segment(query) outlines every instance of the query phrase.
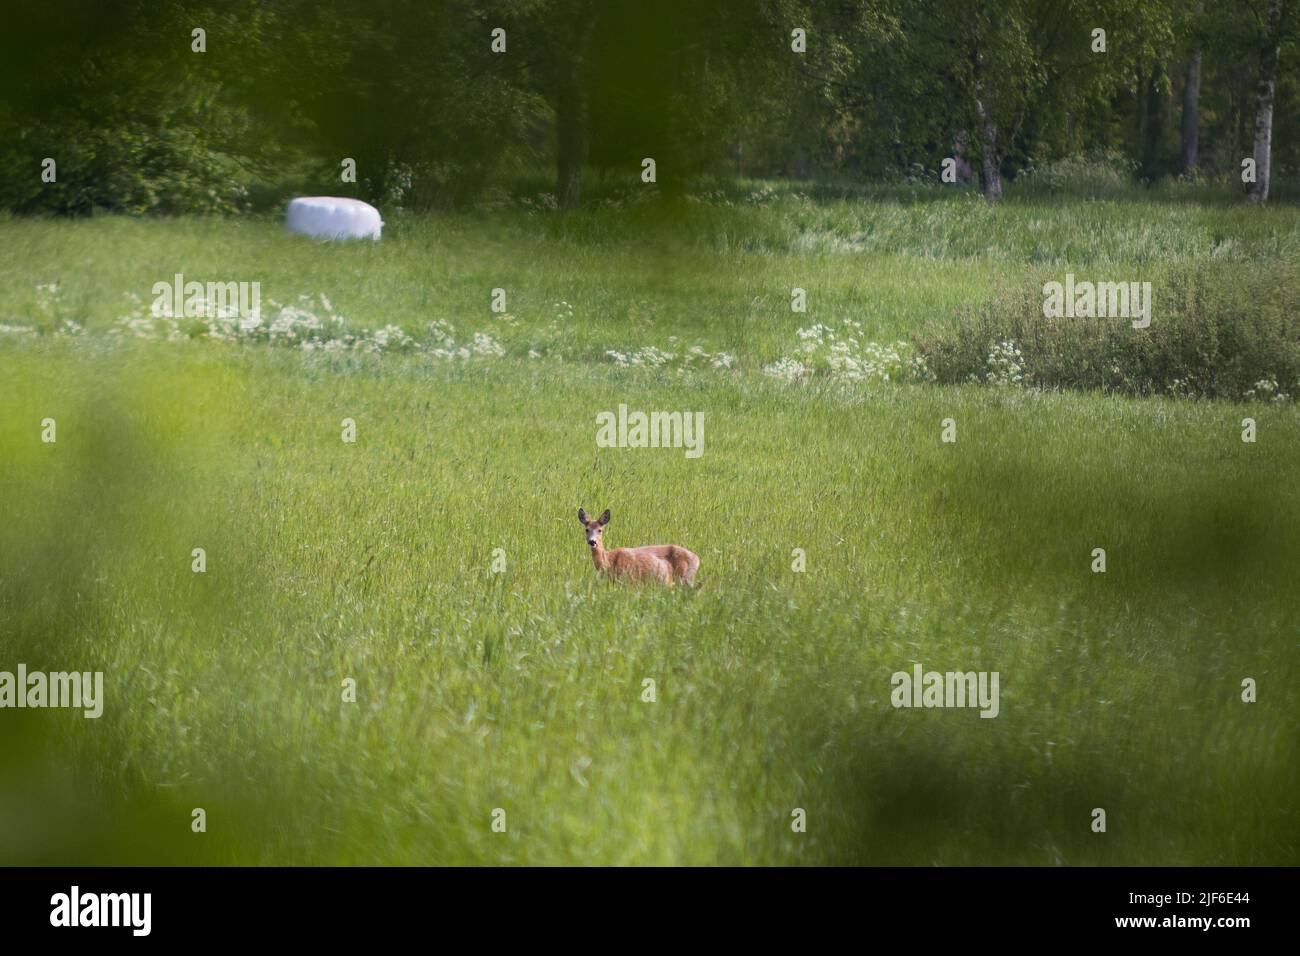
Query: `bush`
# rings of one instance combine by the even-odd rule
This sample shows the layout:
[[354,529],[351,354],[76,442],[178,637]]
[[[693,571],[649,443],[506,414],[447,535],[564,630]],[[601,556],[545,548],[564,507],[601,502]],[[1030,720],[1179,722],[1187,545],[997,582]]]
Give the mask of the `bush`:
[[1116,150],[1092,151],[1083,155],[1062,158],[1040,166],[1031,165],[1016,176],[1015,181],[1018,193],[1039,196],[1072,196],[1094,198],[1114,198],[1130,191],[1137,171],[1137,164]]
[[[101,125],[70,111],[26,129],[22,135],[0,146],[0,168],[24,171],[0,181],[0,204],[16,212],[83,215],[98,211],[134,214],[153,212],[168,214],[240,212],[248,209],[247,173],[241,161],[220,144],[221,134],[234,125],[227,121],[213,134],[202,124],[155,115],[121,116],[114,122]],[[57,181],[45,184],[39,177],[45,155],[57,160]],[[207,121],[215,111],[208,109],[204,116]]]
[[937,381],[944,383],[978,382],[1052,389],[1082,389],[1138,395],[1159,394],[1240,400],[1277,400],[1300,397],[1300,277],[1295,266],[1288,263],[1249,273],[1205,265],[1185,268],[1154,284],[1151,327],[1136,330],[1127,318],[1046,318],[1043,313],[1042,283],[1029,281],[1019,294],[1002,294],[952,323],[930,325],[912,335],[913,343]]

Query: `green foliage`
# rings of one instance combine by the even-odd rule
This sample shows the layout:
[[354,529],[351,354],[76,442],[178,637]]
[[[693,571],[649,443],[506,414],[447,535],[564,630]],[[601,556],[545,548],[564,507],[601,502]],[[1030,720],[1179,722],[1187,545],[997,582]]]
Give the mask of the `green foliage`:
[[1136,163],[1119,151],[1110,150],[1088,154],[1064,157],[1050,162],[1040,167],[1030,166],[1022,171],[1017,178],[1018,191],[1026,195],[1061,195],[1102,199],[1115,199],[1131,193],[1133,178],[1137,168]]
[[1128,318],[1044,318],[1042,296],[1026,285],[1021,294],[1005,294],[963,314],[956,323],[933,326],[914,335],[915,343],[939,382],[991,381],[1012,385],[999,370],[1014,364],[1014,385],[1052,389],[1082,389],[1138,395],[1156,394],[1241,400],[1279,400],[1300,398],[1300,273],[1293,264],[1251,268],[1205,265],[1181,267],[1153,287],[1153,313],[1149,329],[1135,329]]
[[[22,142],[0,147],[0,166],[27,171],[25,175],[0,178],[0,203],[19,213],[46,212],[68,215],[84,215],[96,211],[123,213],[232,213],[249,209],[248,172],[244,159],[225,152],[216,138],[201,124],[170,125],[163,117],[153,117],[138,123],[123,121],[108,128],[88,125],[77,119],[32,128]],[[44,154],[56,159],[58,179],[55,183],[43,184],[38,176]]]
[[[28,10],[17,15],[5,40],[21,50],[19,59],[9,62],[9,94],[0,113],[0,204],[16,212],[85,215],[93,212],[228,213],[248,210],[252,193],[301,156],[269,134],[246,93],[246,75],[258,37],[254,18],[241,17],[238,10],[213,11],[205,7],[144,2],[125,6],[111,18],[96,12],[97,5],[70,4],[61,19]],[[203,23],[212,35],[210,53],[191,52],[191,28]],[[57,181],[43,182],[42,162],[48,157],[56,161]],[[229,38],[242,35],[244,44],[231,46]]]
[[[304,192],[353,195],[394,210],[464,207],[512,190],[568,147],[570,178],[585,181],[581,165],[633,183],[643,156],[657,158],[661,192],[682,196],[696,175],[908,180],[956,155],[965,174],[981,165],[986,134],[1003,173],[1033,168],[1054,181],[1084,171],[1054,164],[1074,155],[1124,156],[1149,181],[1179,170],[1174,117],[1185,58],[1199,48],[1204,66],[1200,175],[1235,176],[1250,144],[1260,44],[1257,0],[1213,4],[1202,13],[1170,0],[1094,2],[886,0],[831,5],[803,0],[668,0],[649,17],[641,7],[576,0],[387,0],[358,6],[297,0],[265,4],[249,0],[138,0],[106,17],[98,0],[61,0],[56,16],[28,6],[8,20],[0,66],[0,206],[14,212],[78,214],[95,210],[211,213],[278,209],[286,197]],[[1273,144],[1275,179],[1286,179],[1300,163],[1293,16],[1284,25]],[[47,155],[59,162],[59,183],[42,184],[39,164]],[[190,51],[190,30],[199,23],[209,32],[207,53]],[[342,183],[338,165],[345,156],[357,160],[358,182]],[[1091,30],[1102,25],[1109,34],[1106,54],[1090,51]],[[508,52],[495,55],[488,44],[495,27],[507,30]],[[789,49],[794,28],[807,30],[807,52]],[[567,203],[551,172],[549,191]]]

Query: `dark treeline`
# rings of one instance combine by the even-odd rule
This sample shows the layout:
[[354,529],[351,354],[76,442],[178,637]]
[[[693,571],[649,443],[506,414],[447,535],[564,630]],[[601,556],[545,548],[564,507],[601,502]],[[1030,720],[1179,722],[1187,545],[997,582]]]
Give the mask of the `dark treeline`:
[[[699,174],[863,181],[938,176],[945,163],[995,202],[1005,180],[1069,157],[1098,157],[1142,183],[1177,176],[1242,181],[1243,160],[1252,159],[1256,175],[1240,191],[1258,201],[1300,165],[1300,81],[1296,70],[1297,0],[656,0],[644,3],[592,0],[383,0],[333,4],[319,0],[51,0],[6,11],[0,47],[0,206],[16,212],[213,212],[271,207],[293,191],[329,192],[414,208],[450,206],[528,185],[552,192],[558,207],[579,205],[593,173],[614,171],[638,183],[643,157],[655,158],[659,188],[671,194]],[[341,181],[342,162],[355,159],[356,183]]]

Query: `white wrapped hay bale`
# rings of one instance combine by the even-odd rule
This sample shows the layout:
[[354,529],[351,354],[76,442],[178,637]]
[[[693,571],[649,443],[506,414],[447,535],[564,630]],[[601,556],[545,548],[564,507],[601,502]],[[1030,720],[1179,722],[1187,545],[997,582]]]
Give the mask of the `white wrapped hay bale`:
[[377,210],[369,204],[356,199],[335,197],[301,197],[290,200],[285,224],[290,231],[318,238],[336,239],[351,238],[370,238],[376,240],[380,239],[383,222]]

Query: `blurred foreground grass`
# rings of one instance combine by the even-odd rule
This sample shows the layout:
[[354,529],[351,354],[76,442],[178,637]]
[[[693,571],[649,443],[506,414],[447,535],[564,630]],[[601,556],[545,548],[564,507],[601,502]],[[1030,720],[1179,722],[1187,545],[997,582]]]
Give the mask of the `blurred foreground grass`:
[[[916,387],[849,392],[704,373],[664,381],[647,372],[509,359],[456,366],[395,357],[329,361],[269,350],[165,342],[100,350],[57,342],[1,348],[0,661],[36,669],[104,670],[107,704],[98,722],[68,711],[3,712],[0,856],[7,862],[497,863],[1295,863],[1296,852],[1295,588],[1300,546],[1300,427],[1293,409]],[[613,545],[679,541],[703,556],[698,593],[611,587],[596,580],[573,512],[611,506]],[[707,453],[594,448],[594,414],[617,406],[704,410]],[[1002,714],[890,708],[890,675],[917,661],[930,670],[999,670]],[[1257,417],[1260,441],[1241,443],[1240,417]],[[208,810],[208,833],[190,834],[190,808]],[[1089,573],[1092,547],[1107,548],[1108,573]],[[1241,678],[1259,681],[1259,703],[1239,701]],[[1108,833],[1089,832],[1091,808],[1107,808]],[[957,419],[958,443],[940,444],[939,422]],[[808,810],[808,833],[790,832],[792,808]],[[39,442],[44,417],[58,420],[57,444]],[[192,548],[206,548],[208,572],[190,572]],[[357,704],[340,702],[343,678],[357,679]],[[342,418],[357,420],[357,444],[340,441]],[[507,810],[508,833],[489,829],[495,807]],[[806,549],[808,572],[791,572],[792,549]],[[506,550],[507,573],[490,573],[494,548]],[[641,702],[643,679],[657,681],[658,702]]]

